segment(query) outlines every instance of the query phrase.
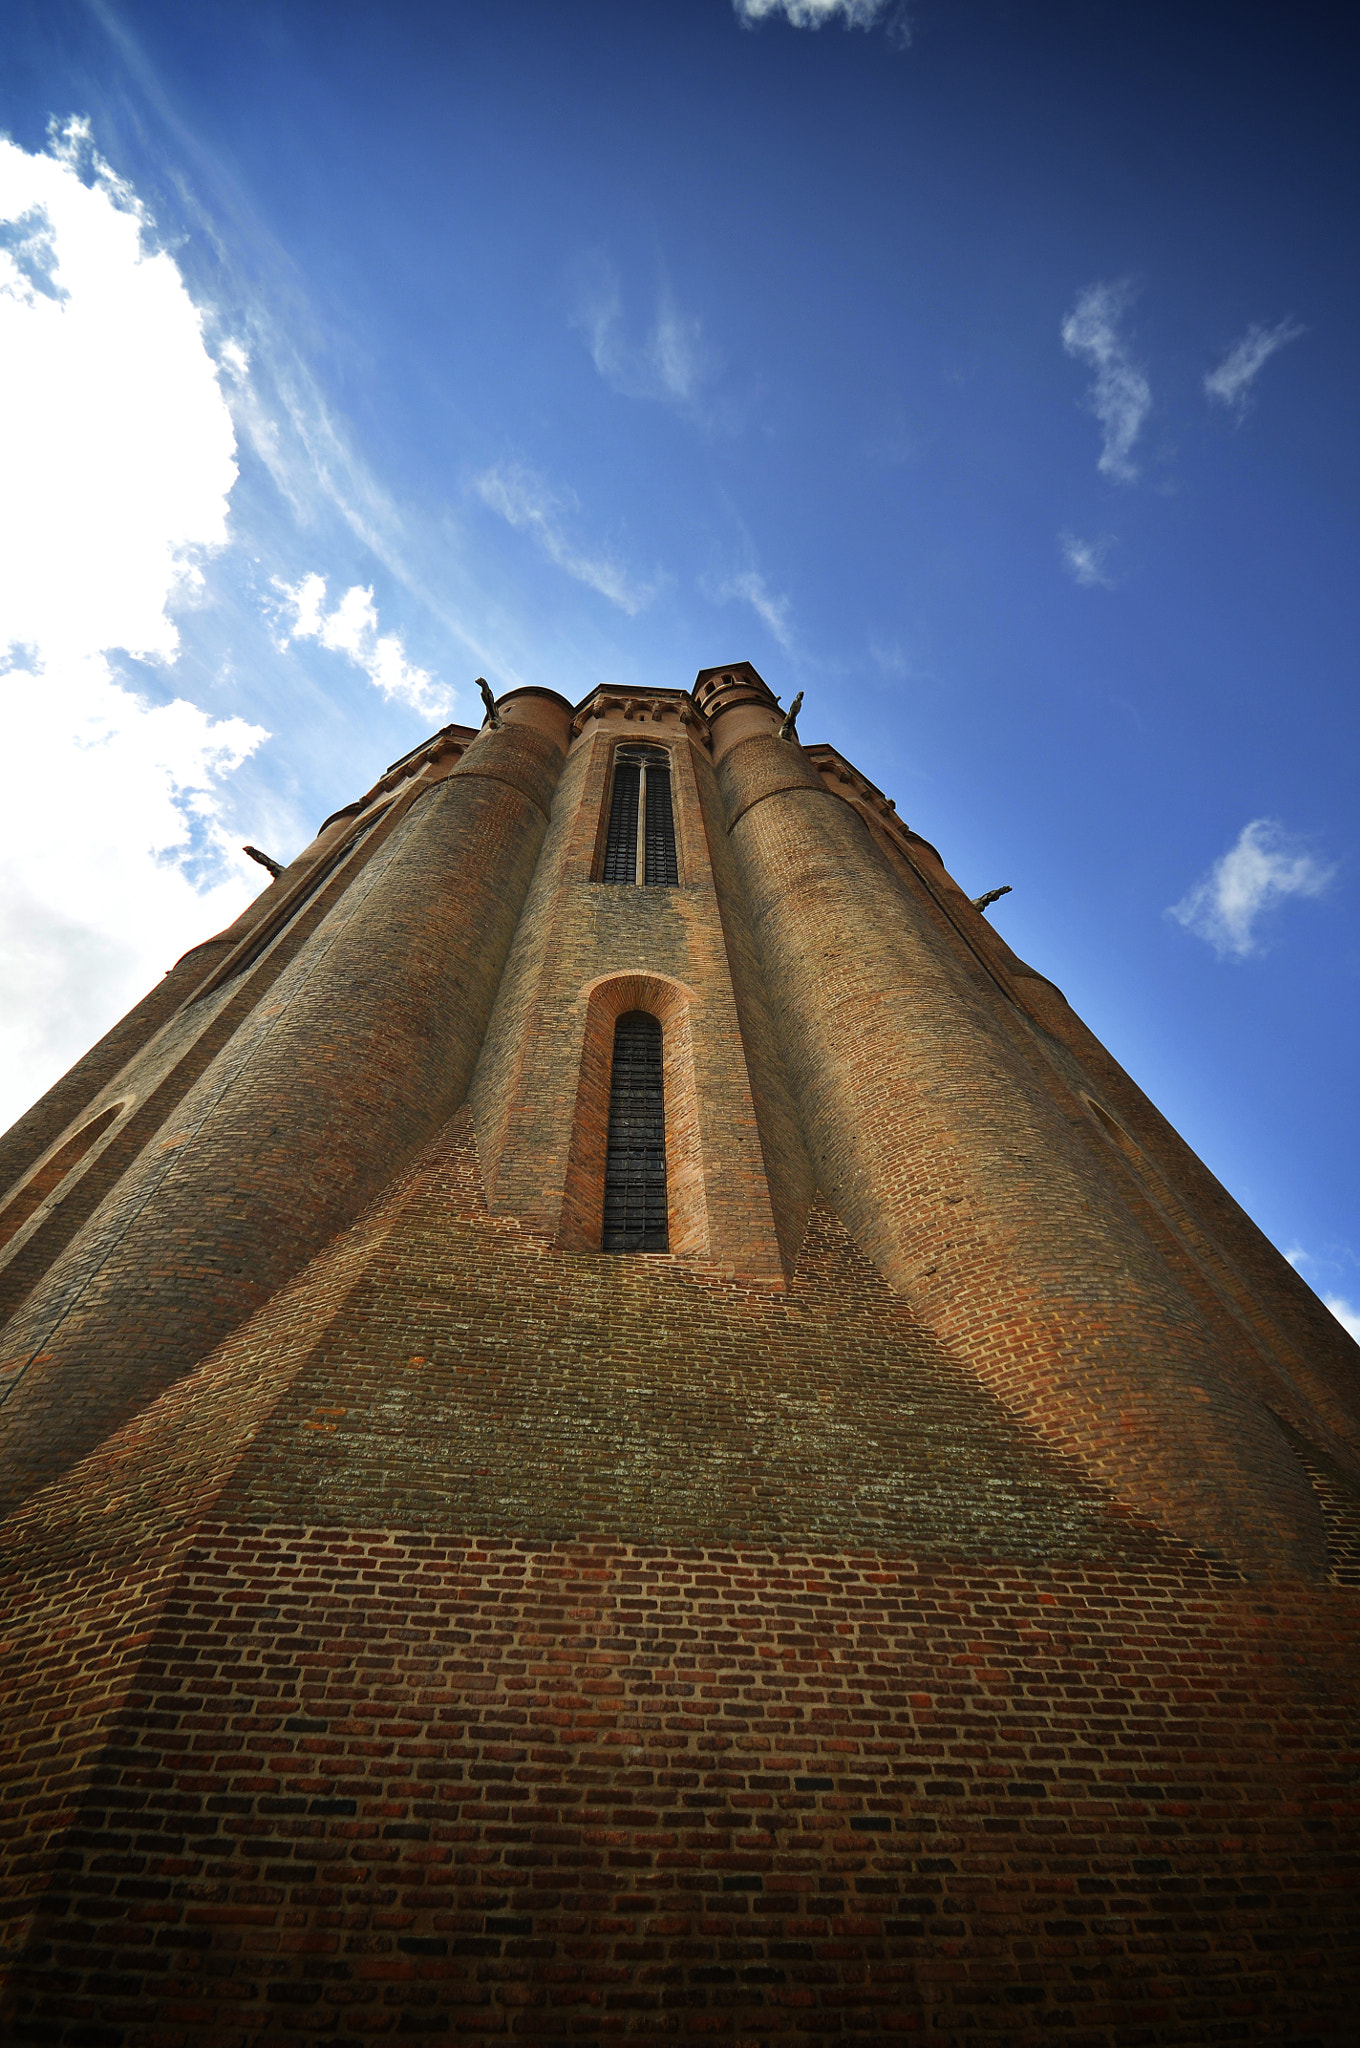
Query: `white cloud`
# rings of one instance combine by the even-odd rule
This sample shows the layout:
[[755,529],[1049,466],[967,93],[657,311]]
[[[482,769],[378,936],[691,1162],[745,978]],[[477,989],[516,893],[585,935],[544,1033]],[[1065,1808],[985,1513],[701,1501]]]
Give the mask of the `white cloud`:
[[[793,27],[816,29],[839,18],[846,28],[871,29],[887,12],[892,0],[733,0],[734,10],[744,25],[753,26],[772,16],[782,14]],[[910,29],[903,16],[895,26],[897,36],[903,46],[910,40]]]
[[1335,868],[1324,863],[1273,820],[1259,818],[1246,824],[1234,845],[1168,914],[1214,947],[1220,957],[1244,958],[1260,950],[1255,928],[1260,918],[1289,896],[1315,897],[1323,893],[1335,876]]
[[228,834],[218,799],[221,783],[267,735],[239,718],[216,719],[183,699],[157,706],[125,684],[109,657],[117,649],[168,666],[179,651],[173,609],[201,589],[201,560],[227,542],[227,501],[236,476],[234,432],[196,311],[172,257],[154,246],[154,225],[132,191],[94,154],[85,124],[71,121],[43,154],[0,141],[0,692],[10,766],[0,838],[0,965],[7,997],[0,1009],[0,1122],[16,1114],[190,946],[231,920],[258,889],[259,879]]
[[706,595],[716,602],[739,600],[749,604],[781,647],[788,651],[792,643],[790,599],[770,591],[764,579],[757,571],[747,570],[720,580],[706,580],[703,586]]
[[3,483],[0,487],[0,643],[40,646],[48,659],[116,646],[145,657],[173,659],[179,640],[166,602],[196,588],[195,550],[219,548],[227,539],[227,499],[236,477],[234,433],[195,309],[171,256],[145,246],[151,223],[131,193],[91,152],[84,124],[70,122],[49,153],[31,154],[0,140],[0,218],[25,230],[0,251],[0,349],[3,353]]
[[1210,400],[1219,402],[1241,417],[1249,404],[1252,385],[1269,358],[1288,343],[1303,336],[1307,330],[1287,317],[1272,328],[1253,323],[1217,366],[1204,377],[1204,389]]
[[284,642],[314,638],[327,649],[344,654],[365,672],[386,699],[403,703],[429,719],[447,718],[452,708],[451,695],[426,671],[408,663],[400,635],[380,633],[372,588],[354,585],[343,594],[328,614],[325,609],[328,585],[321,575],[312,571],[293,586],[277,580],[274,584],[291,619],[284,622]]
[[1086,540],[1065,529],[1059,536],[1059,546],[1063,565],[1078,584],[1084,587],[1114,588],[1114,581],[1106,566],[1108,555],[1115,543],[1113,536],[1105,535],[1095,540]]
[[221,782],[268,735],[239,718],[216,720],[183,699],[153,707],[115,680],[106,660],[98,655],[36,671],[13,668],[0,677],[0,706],[12,763],[41,765],[42,773],[15,772],[7,782],[3,847],[0,851],[0,979],[7,995],[0,1009],[0,1128],[7,1124],[185,951],[231,921],[260,888],[260,880],[226,830],[216,795]]
[[1360,1343],[1360,1309],[1343,1297],[1327,1294],[1322,1297],[1325,1305],[1344,1326],[1353,1339]]
[[1134,294],[1129,280],[1093,284],[1083,290],[1060,328],[1063,345],[1068,354],[1085,360],[1096,373],[1088,402],[1102,428],[1102,448],[1098,463],[1100,472],[1118,481],[1132,482],[1139,473],[1131,455],[1152,406],[1151,389],[1145,372],[1133,360],[1120,327]]
[[503,464],[489,469],[474,480],[474,487],[484,503],[514,528],[528,532],[554,564],[632,616],[644,609],[656,594],[657,585],[638,582],[608,555],[583,550],[569,535],[566,524],[576,509],[576,501],[556,495],[541,476],[521,464]]
[[581,286],[571,323],[584,331],[596,370],[619,394],[692,408],[717,368],[716,357],[705,341],[700,319],[680,309],[668,284],[660,288],[652,330],[641,344],[631,343],[626,335],[620,282],[614,267],[600,258],[591,264]]
[[[1356,1341],[1360,1343],[1360,1310],[1347,1298],[1336,1293],[1319,1291],[1320,1298],[1328,1309],[1342,1324]],[[1304,1267],[1337,1267],[1340,1262],[1334,1258],[1320,1258],[1310,1254],[1300,1245],[1294,1245],[1283,1253],[1289,1264],[1301,1273]]]

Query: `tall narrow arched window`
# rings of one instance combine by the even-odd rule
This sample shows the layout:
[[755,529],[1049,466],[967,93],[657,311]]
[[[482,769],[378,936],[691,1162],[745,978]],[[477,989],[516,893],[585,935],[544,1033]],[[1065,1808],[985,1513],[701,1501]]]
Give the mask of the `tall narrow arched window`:
[[667,1251],[668,1223],[662,1044],[660,1021],[645,1012],[631,1011],[620,1017],[615,1025],[604,1190],[602,1248],[606,1251]]
[[19,1189],[0,1212],[0,1248],[8,1243],[118,1117],[126,1105],[120,1102],[105,1109],[48,1159]]
[[620,750],[615,757],[613,786],[601,879],[606,883],[643,884],[649,886],[678,886],[678,868],[668,753],[658,748],[632,747]]

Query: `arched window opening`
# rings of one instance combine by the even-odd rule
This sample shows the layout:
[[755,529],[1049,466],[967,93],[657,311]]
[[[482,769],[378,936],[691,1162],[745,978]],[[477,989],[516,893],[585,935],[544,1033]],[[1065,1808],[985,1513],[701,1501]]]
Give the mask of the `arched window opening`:
[[125,1105],[120,1102],[108,1108],[76,1134],[24,1183],[0,1213],[0,1247],[8,1244],[117,1118]]
[[621,1252],[657,1252],[669,1249],[662,1045],[662,1030],[658,1019],[640,1010],[622,1015],[615,1025],[605,1171],[602,1250]]
[[1125,1131],[1105,1109],[1088,1095],[1085,1099],[1097,1122],[1105,1133],[1121,1151],[1133,1157],[1138,1157],[1137,1149]]
[[606,883],[654,886],[678,886],[678,866],[672,801],[669,756],[661,749],[638,747],[620,751],[615,757],[614,778],[601,879]]
[[271,945],[387,816],[392,808],[392,800],[365,819],[361,827],[341,842],[332,854],[305,876],[259,924],[251,928],[189,999],[190,1004],[198,1004],[252,967]]

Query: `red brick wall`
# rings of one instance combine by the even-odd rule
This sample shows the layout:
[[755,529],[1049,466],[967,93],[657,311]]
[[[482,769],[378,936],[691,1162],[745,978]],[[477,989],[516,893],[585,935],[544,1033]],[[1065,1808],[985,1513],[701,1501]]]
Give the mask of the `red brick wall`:
[[895,807],[832,748],[818,745],[807,752],[825,785],[857,810],[894,867],[936,908],[935,925],[977,980],[992,980],[1009,1001],[1012,1042],[1066,1108],[1076,1130],[1092,1140],[1102,1173],[1112,1178],[1215,1330],[1228,1355],[1245,1364],[1248,1378],[1276,1408],[1288,1409],[1302,1399],[1324,1437],[1353,1451],[1348,1467],[1360,1476],[1360,1354],[1346,1332],[1072,1011],[1060,991],[1017,957],[949,876],[935,849],[895,818]]
[[0,1173],[24,1174],[0,1212],[0,1229],[13,1203],[24,1207],[31,1181],[44,1175],[50,1160],[29,1171],[56,1139],[61,1150],[69,1135],[116,1103],[119,1119],[0,1249],[0,1316],[11,1316],[146,1148],[171,1114],[400,823],[416,797],[450,772],[474,734],[455,738],[446,730],[399,772],[385,776],[370,795],[337,816],[225,932],[188,952],[154,990],[0,1141]]
[[1323,1538],[1315,1501],[1254,1394],[1223,1369],[1221,1346],[1138,1223],[1017,1050],[994,983],[965,973],[955,950],[942,943],[930,908],[884,862],[852,808],[833,798],[795,747],[751,735],[724,753],[722,721],[716,742],[733,843],[819,1181],[856,1237],[952,1348],[1048,1439],[1087,1459],[1127,1501],[1189,1539],[1266,1568],[1275,1559],[1313,1570]]
[[[12,1505],[86,1452],[280,1286],[441,1125],[466,1090],[539,847],[562,752],[560,740],[525,723],[484,734],[449,778],[423,796],[219,1055],[3,1333],[6,1435],[0,1455],[0,1501]],[[566,706],[555,716],[565,739]]]
[[276,1400],[344,1301],[401,1207],[391,1196],[377,1222],[346,1232],[292,1292],[285,1289],[243,1335],[229,1361],[211,1361],[0,1524],[0,1953],[9,1958],[22,1947],[29,1916],[56,1864],[114,1715],[125,1700],[163,1603],[176,1582],[196,1526]]
[[500,1543],[382,1532],[205,1528],[166,1607],[71,1830],[36,1945],[15,1984],[15,2040],[251,2044],[418,2035],[553,2040],[926,2038],[952,2044],[1349,2040],[1360,1976],[1353,1842],[1355,1657],[1350,1600],[1315,1589],[1302,1604],[1217,1588],[1194,1572],[923,1566],[874,1555]]
[[[594,696],[570,724],[559,700],[523,692],[373,856],[362,887],[338,875],[201,1009],[162,1020],[100,1085],[136,1102],[79,1172],[99,1206],[45,1284],[55,1341],[29,1385],[29,1500],[0,1524],[0,1952],[5,2038],[66,2048],[251,2048],[403,2038],[877,2040],[1126,2048],[1207,2041],[1351,2042],[1360,1972],[1356,1807],[1360,1468],[1334,1424],[1354,1414],[1344,1345],[1312,1372],[1308,1315],[1205,1190],[1091,1052],[864,779],[771,737],[780,714],[751,670],[700,679],[712,731],[681,692]],[[612,994],[663,1009],[694,1085],[669,1068],[673,1157],[708,1244],[633,1259],[589,1250],[591,1096]],[[672,750],[683,887],[609,890],[591,883],[611,747],[639,734]],[[329,929],[312,986],[178,1208],[139,1211],[213,1059],[246,1053]],[[423,753],[383,778],[376,805],[431,771]],[[56,1197],[13,1240],[59,1229]],[[1121,1121],[1117,1146],[1089,1110],[1092,1096]]]
[[1212,1333],[1220,1364],[1261,1402],[1343,1463],[1352,1480],[1360,1479],[1360,1355],[1351,1339],[1074,1016],[1058,991],[1018,960],[948,876],[934,850],[900,824],[886,801],[830,748],[818,747],[808,755],[826,783],[857,811],[933,926],[935,941],[966,967],[978,991],[993,990],[991,1007],[1015,1054],[1065,1117],[1070,1134],[1089,1153],[1096,1172],[1142,1227]]
[[[623,701],[586,722],[570,751],[544,847],[470,1093],[492,1204],[577,1250],[598,1249],[612,1026],[626,984],[663,1023],[667,1069],[667,1139],[674,1247],[715,1268],[781,1285],[797,1244],[780,1244],[741,1012],[733,984],[723,915],[708,858],[708,826],[698,780],[711,774],[703,751],[680,722],[678,700]],[[680,887],[605,886],[594,880],[615,746],[640,739],[669,752],[681,874]]]
[[318,872],[327,868],[336,848],[375,798],[386,797],[412,774],[428,775],[434,762],[444,762],[445,772],[474,736],[470,729],[447,728],[413,760],[407,776],[385,777],[374,792],[331,820],[279,876],[270,881],[227,929],[192,948],[173,965],[160,982],[0,1138],[0,1199],[72,1124],[84,1121],[110,1083],[117,1080],[180,1007],[238,948],[248,934],[272,923],[280,909],[314,886]]
[[[815,1223],[788,1297],[702,1280],[682,1259],[580,1259],[484,1211],[463,1117],[373,1210],[196,1372],[7,1525],[3,1581],[9,1755],[0,1785],[14,1923],[13,2038],[129,2044],[516,2030],[552,2040],[671,2031],[826,2039],[915,2027],[959,2044],[995,2038],[1169,2042],[1228,2021],[1266,2038],[1342,2040],[1356,1941],[1354,1595],[1325,1585],[1240,1586],[1129,1517],[1019,1427],[933,1342],[827,1217]],[[1353,1489],[1334,1526],[1360,1527]]]

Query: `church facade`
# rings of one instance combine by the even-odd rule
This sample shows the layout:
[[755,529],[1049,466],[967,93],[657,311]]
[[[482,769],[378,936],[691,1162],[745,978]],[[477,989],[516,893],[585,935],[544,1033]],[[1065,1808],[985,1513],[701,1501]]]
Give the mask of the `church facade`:
[[732,664],[680,690],[506,695],[481,729],[446,727],[332,819],[229,930],[194,950],[0,1142],[0,1948],[6,2039],[114,2048],[432,2039],[1162,2043],[1351,2040],[1359,1980],[1360,1350],[1044,979],[1018,959],[882,792],[832,747],[808,745],[751,666]]

